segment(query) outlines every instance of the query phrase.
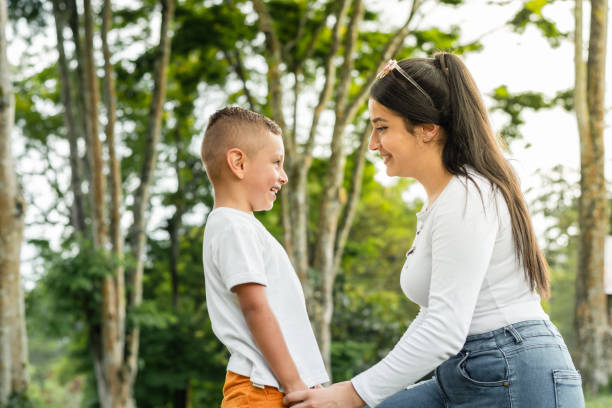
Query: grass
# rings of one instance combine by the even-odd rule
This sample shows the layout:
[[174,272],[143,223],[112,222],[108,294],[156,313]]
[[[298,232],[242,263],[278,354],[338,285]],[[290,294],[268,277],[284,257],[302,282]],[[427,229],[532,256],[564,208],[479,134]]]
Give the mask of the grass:
[[591,396],[587,396],[586,401],[586,408],[608,408],[612,407],[612,394],[603,394],[605,395]]

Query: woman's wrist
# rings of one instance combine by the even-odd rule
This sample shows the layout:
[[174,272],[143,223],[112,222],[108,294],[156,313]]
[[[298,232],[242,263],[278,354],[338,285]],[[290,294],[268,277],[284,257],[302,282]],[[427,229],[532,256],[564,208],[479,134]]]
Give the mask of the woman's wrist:
[[351,381],[347,381],[337,384],[342,386],[345,391],[347,396],[350,400],[350,407],[356,407],[360,408],[366,405],[365,401],[363,401],[359,394],[358,394]]

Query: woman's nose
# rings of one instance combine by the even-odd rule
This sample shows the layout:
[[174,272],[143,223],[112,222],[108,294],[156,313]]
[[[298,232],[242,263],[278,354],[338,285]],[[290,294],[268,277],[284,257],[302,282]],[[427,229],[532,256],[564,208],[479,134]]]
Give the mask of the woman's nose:
[[379,141],[374,132],[372,132],[372,133],[369,140],[369,144],[368,146],[370,150],[378,150],[379,146]]

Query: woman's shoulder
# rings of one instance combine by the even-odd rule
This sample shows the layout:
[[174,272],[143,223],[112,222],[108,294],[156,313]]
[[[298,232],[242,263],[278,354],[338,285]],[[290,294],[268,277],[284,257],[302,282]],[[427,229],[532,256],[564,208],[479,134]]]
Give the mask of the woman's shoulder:
[[454,175],[444,191],[438,206],[438,212],[462,213],[464,216],[471,213],[475,215],[489,212],[489,209],[495,209],[499,204],[500,194],[492,182],[484,176],[473,169],[469,169],[466,174],[460,174]]
[[475,196],[483,199],[490,198],[495,194],[497,190],[492,182],[480,173],[473,169],[469,168],[465,174],[458,174],[454,175],[449,183],[448,188],[450,195],[454,196],[455,199],[459,197],[468,198]]

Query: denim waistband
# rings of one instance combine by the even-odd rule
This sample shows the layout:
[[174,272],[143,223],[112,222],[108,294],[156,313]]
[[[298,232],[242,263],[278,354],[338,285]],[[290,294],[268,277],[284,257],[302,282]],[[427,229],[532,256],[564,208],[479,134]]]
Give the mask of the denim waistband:
[[465,350],[474,350],[498,347],[510,344],[520,344],[527,339],[534,337],[548,336],[552,338],[562,338],[558,330],[552,322],[548,320],[528,320],[511,324],[489,332],[471,335],[467,337],[464,347]]

